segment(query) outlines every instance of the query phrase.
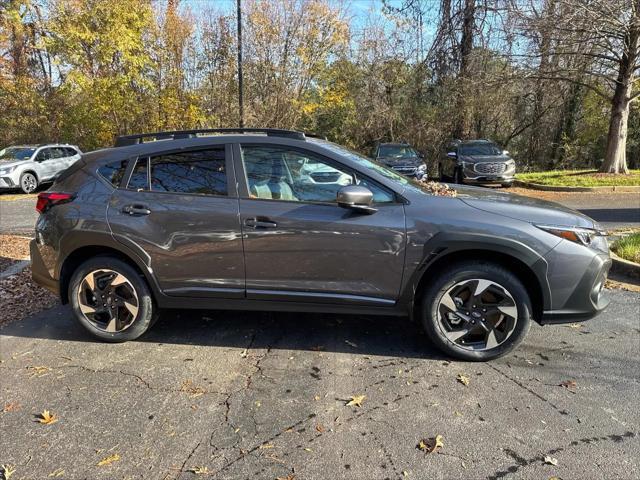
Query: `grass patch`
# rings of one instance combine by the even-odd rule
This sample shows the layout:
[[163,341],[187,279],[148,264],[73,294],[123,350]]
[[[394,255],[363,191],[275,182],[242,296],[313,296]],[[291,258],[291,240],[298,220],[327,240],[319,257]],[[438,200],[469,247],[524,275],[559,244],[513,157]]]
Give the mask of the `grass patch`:
[[620,257],[633,262],[640,263],[640,232],[638,232],[624,237],[615,242],[611,249]]
[[624,175],[600,173],[595,170],[557,170],[555,171],[528,173],[517,174],[516,178],[522,181],[539,184],[553,186],[581,186],[586,187],[609,186],[640,186],[640,170],[630,170],[629,175]]

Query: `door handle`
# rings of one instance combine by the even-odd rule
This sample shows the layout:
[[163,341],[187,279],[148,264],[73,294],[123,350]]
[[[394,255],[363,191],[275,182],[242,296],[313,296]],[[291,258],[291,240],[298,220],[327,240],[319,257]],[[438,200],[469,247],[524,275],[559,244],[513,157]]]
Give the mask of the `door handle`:
[[256,229],[261,228],[277,228],[277,223],[271,221],[265,220],[259,220],[256,218],[249,218],[244,221],[244,225],[248,227]]
[[122,212],[128,214],[132,216],[141,216],[148,215],[152,212],[146,206],[142,205],[129,205],[122,208]]

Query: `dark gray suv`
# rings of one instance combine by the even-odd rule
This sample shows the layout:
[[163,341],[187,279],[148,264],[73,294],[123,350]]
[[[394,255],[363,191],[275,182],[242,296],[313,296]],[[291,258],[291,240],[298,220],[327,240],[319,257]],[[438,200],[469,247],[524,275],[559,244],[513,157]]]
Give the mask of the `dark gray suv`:
[[40,213],[31,250],[34,281],[59,294],[63,303],[69,302],[78,321],[96,337],[114,342],[136,339],[151,326],[161,308],[198,308],[353,313],[412,317],[421,321],[435,345],[449,354],[466,360],[488,360],[505,354],[522,341],[533,319],[542,324],[582,321],[593,317],[608,304],[603,289],[610,263],[606,239],[592,219],[555,204],[472,187],[457,187],[457,197],[431,195],[422,185],[334,143],[290,131],[245,129],[172,132],[119,137],[116,147],[88,153],[61,176],[50,190],[39,195],[37,208]]
[[447,149],[446,154],[440,161],[438,167],[439,176],[441,180],[447,179],[459,184],[488,185],[501,185],[506,188],[511,187],[515,179],[516,167],[515,162],[508,152],[489,140],[469,140],[467,141],[454,141]]

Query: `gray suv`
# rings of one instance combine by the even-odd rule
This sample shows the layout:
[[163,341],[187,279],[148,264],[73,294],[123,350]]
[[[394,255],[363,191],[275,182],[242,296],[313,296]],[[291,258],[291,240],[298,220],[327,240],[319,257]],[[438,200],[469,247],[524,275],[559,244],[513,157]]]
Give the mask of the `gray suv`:
[[447,149],[446,156],[440,160],[438,167],[439,175],[441,180],[451,180],[455,183],[462,184],[462,183],[478,185],[501,185],[506,188],[511,187],[515,177],[516,167],[515,162],[508,152],[489,140],[454,141]]
[[[135,340],[151,326],[162,308],[197,308],[349,313],[409,317],[420,320],[435,345],[446,353],[467,360],[486,360],[502,356],[522,341],[533,320],[542,324],[582,321],[593,317],[608,304],[603,286],[611,263],[605,237],[594,220],[559,205],[510,194],[460,186],[455,197],[430,195],[426,187],[337,144],[291,131],[245,129],[168,132],[119,137],[115,147],[88,153],[57,180],[52,189],[39,195],[37,208],[40,213],[31,250],[33,279],[70,303],[76,318],[90,333],[108,342]],[[331,177],[332,181],[314,181],[314,171]]]

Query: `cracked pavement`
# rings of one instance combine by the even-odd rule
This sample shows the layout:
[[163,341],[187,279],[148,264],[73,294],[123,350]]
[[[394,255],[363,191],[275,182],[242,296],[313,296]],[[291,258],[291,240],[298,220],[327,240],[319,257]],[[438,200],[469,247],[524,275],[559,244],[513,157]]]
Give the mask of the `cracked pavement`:
[[[296,479],[513,478],[637,478],[640,467],[640,294],[615,290],[608,312],[580,327],[535,325],[519,349],[501,360],[483,364],[452,361],[438,354],[417,326],[404,319],[338,315],[232,312],[167,312],[142,339],[120,345],[94,342],[73,320],[68,308],[60,306],[0,329],[1,412],[0,463],[16,467],[12,480],[49,478],[96,479],[273,479],[293,474]],[[437,434],[444,436],[444,446],[438,453],[426,454],[416,448],[418,443]],[[35,416],[46,408],[60,419],[51,425],[38,424]],[[345,405],[353,395],[367,395],[361,407]],[[96,464],[117,452],[119,459],[101,467]],[[455,379],[459,373],[470,377],[466,387]],[[209,474],[197,475],[190,470],[205,466]],[[557,466],[544,463],[547,456],[557,459]],[[576,386],[559,386],[570,379]]]

